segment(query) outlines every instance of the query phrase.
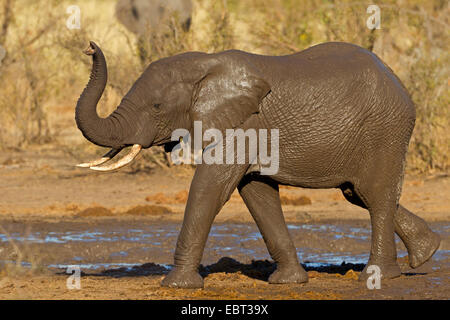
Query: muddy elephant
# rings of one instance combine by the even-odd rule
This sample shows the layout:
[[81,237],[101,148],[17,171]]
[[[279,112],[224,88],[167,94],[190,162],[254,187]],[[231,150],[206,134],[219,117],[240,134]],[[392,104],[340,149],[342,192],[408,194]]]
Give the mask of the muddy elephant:
[[[113,149],[102,158],[79,166],[104,171],[116,169],[129,163],[143,147],[164,146],[170,152],[175,144],[172,134],[178,128],[195,134],[195,124],[201,122],[203,132],[213,129],[220,133],[231,129],[254,130],[278,130],[278,140],[269,143],[278,147],[278,169],[270,175],[262,173],[262,161],[257,157],[250,161],[250,150],[246,149],[244,162],[235,152],[235,162],[198,164],[191,184],[182,226],[176,245],[174,267],[162,282],[163,286],[182,288],[203,287],[203,280],[198,271],[207,237],[215,217],[237,187],[259,229],[277,268],[269,279],[270,283],[307,283],[307,274],[301,265],[284,220],[279,193],[279,184],[307,188],[339,188],[348,201],[369,210],[372,231],[370,258],[359,279],[367,279],[366,266],[377,265],[381,270],[383,279],[398,277],[401,273],[396,257],[395,232],[402,239],[408,251],[410,266],[418,267],[428,260],[438,248],[440,239],[424,221],[399,204],[407,149],[415,122],[415,108],[406,89],[392,71],[373,53],[356,45],[336,42],[320,44],[295,54],[283,56],[265,56],[234,50],[211,54],[190,52],[152,62],[125,96],[115,111],[105,118],[97,116],[96,107],[107,82],[107,67],[103,53],[92,41],[85,53],[92,56],[93,64],[90,79],[76,106],[76,122],[83,135],[94,144]],[[104,164],[122,149],[132,145],[130,153],[116,163]],[[228,139],[215,146],[226,148]]]

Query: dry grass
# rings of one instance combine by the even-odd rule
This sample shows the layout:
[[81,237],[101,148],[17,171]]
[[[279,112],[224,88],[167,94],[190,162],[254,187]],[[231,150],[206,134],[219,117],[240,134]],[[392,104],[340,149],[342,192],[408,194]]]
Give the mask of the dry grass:
[[[85,0],[76,1],[82,10],[81,30],[66,29],[67,7],[73,3],[67,0],[34,1],[30,0],[15,1],[0,0],[0,43],[8,52],[0,67],[0,149],[24,148],[31,144],[55,143],[65,147],[67,151],[77,155],[82,150],[100,154],[105,151],[89,145],[77,130],[73,118],[75,102],[87,82],[91,61],[80,53],[90,39],[98,42],[105,51],[109,67],[109,82],[99,106],[99,113],[104,116],[111,112],[148,63],[163,57],[191,50],[211,52],[234,48],[265,54],[288,54],[325,41],[348,41],[370,49],[383,59],[398,75],[410,92],[417,107],[417,121],[408,157],[408,170],[421,172],[446,171],[449,167],[449,147],[450,143],[449,114],[449,9],[447,0],[424,1],[410,0],[377,2],[381,9],[381,29],[372,31],[366,27],[367,4],[349,0],[337,1],[290,0],[224,0],[220,1],[194,0],[194,14],[190,31],[184,32],[174,16],[169,32],[163,35],[154,35],[151,41],[141,41],[117,22],[114,17],[114,0],[91,1]],[[166,166],[168,162],[160,148],[147,152],[135,166],[136,171],[149,170],[156,166]]]

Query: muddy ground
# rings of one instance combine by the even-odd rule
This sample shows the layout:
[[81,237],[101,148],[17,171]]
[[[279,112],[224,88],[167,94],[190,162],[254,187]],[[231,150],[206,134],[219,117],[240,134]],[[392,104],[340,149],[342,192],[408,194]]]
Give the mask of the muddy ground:
[[[114,173],[98,173],[73,167],[80,160],[78,155],[70,155],[53,147],[48,147],[19,152],[10,152],[0,156],[0,299],[353,299],[448,299],[450,295],[450,177],[445,174],[406,177],[401,203],[427,221],[442,238],[441,247],[432,259],[416,271],[408,268],[405,248],[397,237],[398,256],[403,273],[399,278],[382,282],[380,290],[369,290],[365,284],[356,280],[368,257],[370,246],[370,226],[368,212],[346,202],[339,190],[311,190],[296,188],[282,188],[281,192],[286,221],[300,258],[310,277],[309,283],[301,285],[269,285],[266,280],[275,267],[269,256],[258,230],[238,194],[234,194],[218,216],[211,231],[202,261],[201,273],[205,278],[205,288],[192,290],[163,289],[158,284],[172,266],[174,248],[182,220],[184,207],[193,170],[187,167],[161,168],[148,173],[126,168]],[[66,285],[68,277],[67,267],[78,265],[82,272],[80,290],[69,290]]]

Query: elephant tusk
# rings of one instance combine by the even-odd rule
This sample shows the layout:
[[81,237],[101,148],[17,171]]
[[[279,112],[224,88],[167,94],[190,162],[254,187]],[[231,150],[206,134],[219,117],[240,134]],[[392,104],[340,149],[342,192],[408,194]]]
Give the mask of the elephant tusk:
[[138,144],[134,144],[131,149],[130,153],[115,163],[109,165],[101,166],[96,166],[90,167],[90,169],[98,171],[111,171],[122,167],[130,163],[138,154],[141,150],[142,146]]
[[122,149],[122,148],[118,149],[112,149],[101,158],[99,159],[94,160],[90,162],[78,164],[75,166],[85,168],[96,166],[104,163],[111,159],[119,153]]

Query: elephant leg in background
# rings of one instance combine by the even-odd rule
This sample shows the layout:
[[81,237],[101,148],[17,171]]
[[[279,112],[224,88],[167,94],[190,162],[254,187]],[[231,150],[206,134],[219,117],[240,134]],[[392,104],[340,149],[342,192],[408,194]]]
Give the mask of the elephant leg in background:
[[[431,230],[423,219],[417,216],[399,204],[394,216],[394,220],[395,232],[400,238],[404,244],[408,252],[409,258],[409,263],[412,268],[417,268],[428,260],[435,252],[439,247],[440,243],[440,239],[439,235]],[[367,209],[367,207],[354,191],[353,186],[349,185],[343,185],[341,189],[345,198],[350,202],[363,208]]]
[[214,219],[224,204],[228,200],[247,170],[248,165],[212,165],[202,164],[197,166],[191,185],[188,198],[182,227],[177,242],[174,260],[175,266],[163,280],[161,285],[166,287],[183,288],[199,288],[203,287],[203,279],[198,272],[198,268],[203,254],[204,247]]
[[269,277],[269,283],[303,283],[308,281],[308,277],[307,273],[299,263],[295,247],[293,244],[286,225],[283,214],[280,200],[278,184],[262,176],[245,176],[238,186],[239,192],[255,221],[262,235],[271,256],[277,264],[277,270]]

